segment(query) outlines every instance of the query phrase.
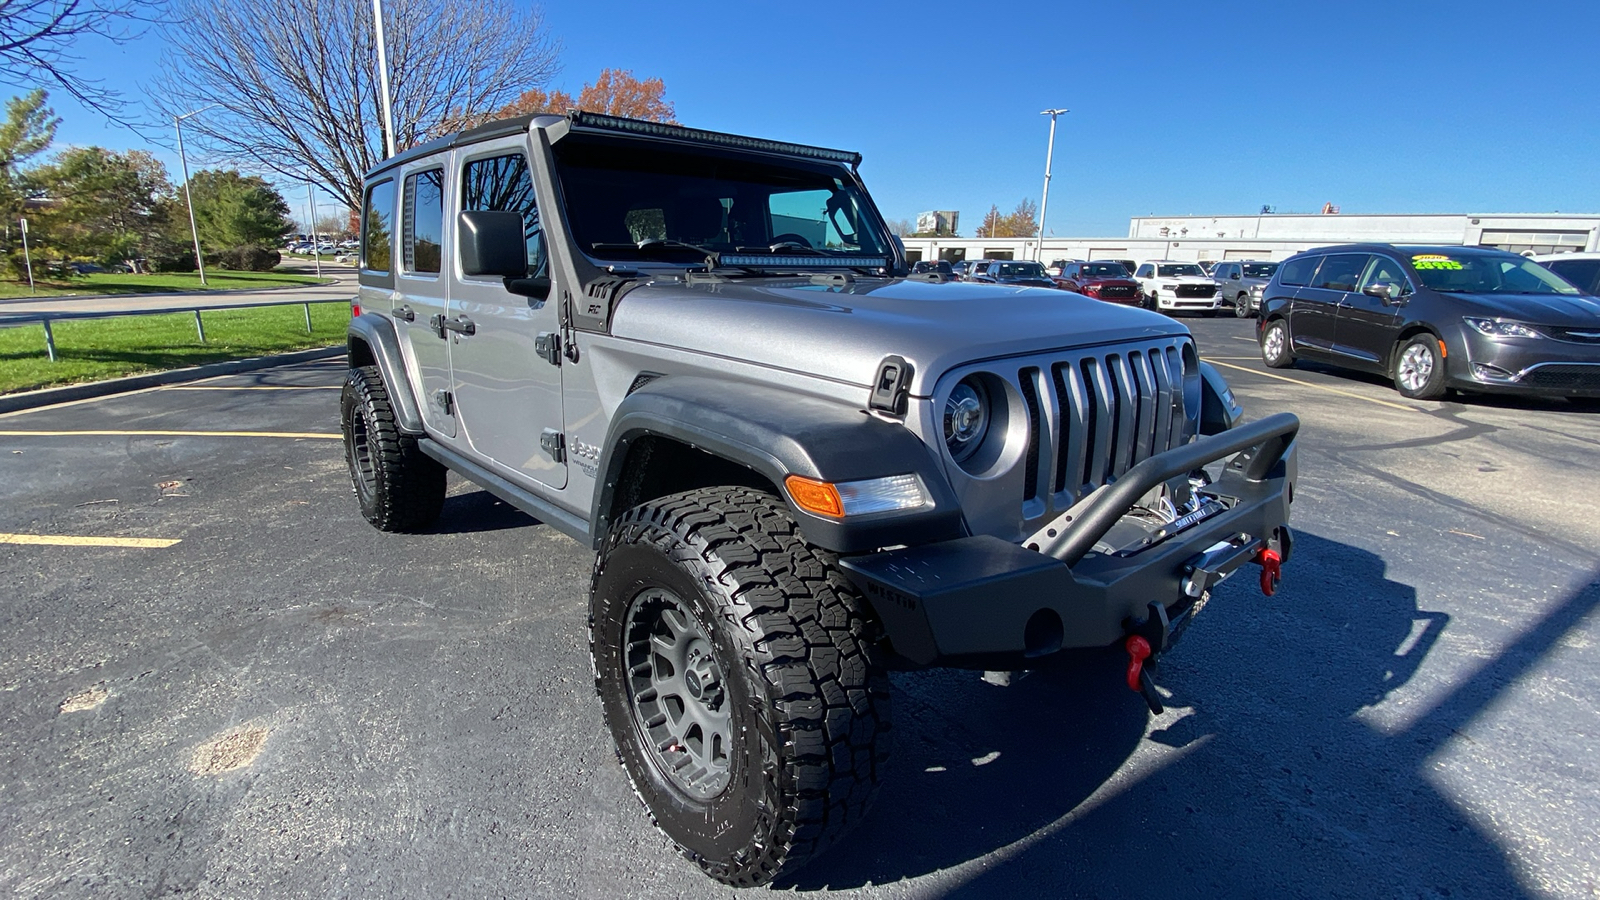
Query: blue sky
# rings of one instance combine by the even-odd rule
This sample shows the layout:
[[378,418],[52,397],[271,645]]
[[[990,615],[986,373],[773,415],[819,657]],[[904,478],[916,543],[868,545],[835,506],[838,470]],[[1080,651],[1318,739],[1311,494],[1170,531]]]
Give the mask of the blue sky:
[[[556,86],[574,92],[609,65],[664,80],[681,122],[699,127],[861,150],[864,176],[886,216],[911,218],[924,209],[958,209],[968,234],[992,202],[1007,211],[1025,197],[1037,202],[1042,184],[1049,107],[1069,107],[1058,128],[1048,228],[1056,236],[1121,235],[1132,215],[1251,214],[1267,203],[1281,212],[1313,212],[1329,201],[1347,212],[1600,212],[1600,105],[1593,96],[1600,83],[1600,2],[1541,5],[1531,14],[1508,3],[1349,0],[1339,4],[1291,2],[1082,2],[805,4],[605,2],[544,3],[545,20],[565,47]],[[151,37],[131,47],[86,47],[86,70],[137,94],[154,73],[160,45]],[[176,173],[176,154],[104,123],[58,94],[52,100],[64,120],[57,142],[155,149]],[[302,188],[289,198],[303,209]]]

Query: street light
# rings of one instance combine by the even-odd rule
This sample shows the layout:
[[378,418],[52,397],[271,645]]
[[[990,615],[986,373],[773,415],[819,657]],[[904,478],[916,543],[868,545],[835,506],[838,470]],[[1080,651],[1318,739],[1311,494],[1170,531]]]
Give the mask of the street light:
[[316,278],[321,279],[320,262],[320,240],[317,233],[317,217],[312,184],[308,180],[307,184],[308,196],[308,205],[310,216],[310,229],[312,237],[313,250],[316,269]]
[[396,144],[388,72],[381,0],[373,0],[373,9],[382,99],[382,107],[385,129],[386,157],[396,156]]
[[1047,210],[1053,155],[1053,147],[1056,128],[1057,116],[1070,111],[1062,107],[1061,109],[1047,109],[1039,114],[1050,116],[1050,124],[1049,141],[1047,149],[1046,171],[1044,176],[1043,193],[1040,208],[1038,243],[1036,250],[1038,261],[1043,261],[1043,242],[1045,231],[1045,219]]
[[181,165],[184,179],[184,189],[199,276],[202,286],[207,284],[203,263],[203,257],[199,240],[192,199],[192,188],[181,133],[181,121],[223,104],[214,103],[184,114],[174,116],[174,120]]

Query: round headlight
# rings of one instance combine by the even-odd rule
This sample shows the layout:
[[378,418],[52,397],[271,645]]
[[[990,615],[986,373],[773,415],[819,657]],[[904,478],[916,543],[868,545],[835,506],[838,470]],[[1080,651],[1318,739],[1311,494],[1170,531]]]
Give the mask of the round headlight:
[[943,419],[943,428],[947,449],[955,461],[960,462],[971,456],[983,442],[989,423],[989,406],[986,392],[980,383],[970,377],[960,382],[951,392],[946,402]]

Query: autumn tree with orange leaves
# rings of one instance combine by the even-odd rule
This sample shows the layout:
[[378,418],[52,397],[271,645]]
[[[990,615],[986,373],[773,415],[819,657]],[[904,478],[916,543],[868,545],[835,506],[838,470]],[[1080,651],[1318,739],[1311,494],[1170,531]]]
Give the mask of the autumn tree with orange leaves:
[[576,99],[564,91],[533,89],[525,92],[512,102],[495,113],[493,118],[506,118],[519,115],[542,113],[565,114],[570,108],[671,124],[676,124],[674,104],[664,99],[665,87],[661,78],[637,79],[630,70],[605,68],[594,83],[584,85]]

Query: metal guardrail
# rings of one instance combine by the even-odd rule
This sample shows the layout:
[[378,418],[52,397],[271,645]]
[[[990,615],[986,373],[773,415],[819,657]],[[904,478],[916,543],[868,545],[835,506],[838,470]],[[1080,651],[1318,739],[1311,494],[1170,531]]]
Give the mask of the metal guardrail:
[[340,303],[348,304],[356,297],[353,293],[350,297],[313,300],[295,300],[198,306],[190,304],[150,309],[105,311],[30,313],[0,313],[0,327],[13,327],[38,323],[43,325],[47,354],[50,361],[58,361],[52,325],[52,321],[110,318],[129,316],[164,315],[192,312],[199,340],[202,344],[207,341],[202,315],[203,311],[215,311],[300,305],[304,307],[307,334],[312,333],[311,304]]

